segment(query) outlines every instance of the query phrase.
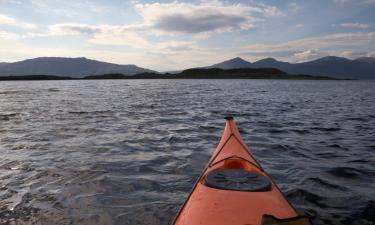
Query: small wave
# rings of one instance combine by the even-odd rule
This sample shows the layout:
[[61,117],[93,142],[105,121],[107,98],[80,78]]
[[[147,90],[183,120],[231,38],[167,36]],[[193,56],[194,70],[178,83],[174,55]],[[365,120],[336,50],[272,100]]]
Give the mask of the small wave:
[[340,131],[341,129],[342,128],[334,127],[314,127],[310,129],[321,131],[327,132],[331,132]]
[[335,167],[337,168],[333,168],[327,171],[328,173],[337,177],[350,178],[358,178],[363,173],[360,170],[349,167]]
[[4,92],[0,92],[0,95],[4,94],[2,95],[15,94],[24,93],[24,91],[2,91]]
[[325,188],[336,189],[340,190],[344,190],[345,188],[346,187],[342,187],[342,186],[331,183],[326,180],[316,177],[311,177],[313,178],[309,178],[305,181],[307,182],[311,182],[319,185]]
[[49,88],[48,91],[51,92],[58,92],[61,91],[57,88]]
[[342,146],[343,145],[336,144],[332,144],[327,147],[342,149],[340,150],[347,150],[345,151],[351,150],[347,148]]
[[322,208],[326,208],[328,206],[322,202],[325,202],[325,199],[322,197],[309,191],[302,189],[295,189],[286,194],[286,197],[289,199],[298,200],[304,202],[308,202],[313,204],[317,206]]
[[311,132],[309,130],[305,129],[290,129],[289,131],[299,134],[310,134]]
[[109,110],[102,110],[104,111],[97,110],[99,111],[70,111],[67,113],[74,114],[97,114],[110,113],[113,111]]
[[16,116],[20,114],[18,113],[9,113],[5,114],[0,114],[0,120],[2,120],[6,121],[11,119],[11,118]]
[[369,121],[365,118],[359,117],[351,117],[347,118],[344,120],[354,121],[367,122]]

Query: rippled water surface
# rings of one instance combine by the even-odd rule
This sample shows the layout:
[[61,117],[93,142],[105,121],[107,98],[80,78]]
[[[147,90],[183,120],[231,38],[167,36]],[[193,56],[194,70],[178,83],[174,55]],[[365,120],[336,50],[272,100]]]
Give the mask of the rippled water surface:
[[260,80],[103,80],[99,81],[60,81],[0,82],[0,224],[169,224],[211,155],[218,142],[224,127],[223,117],[228,114],[234,115],[244,139],[265,169],[271,174],[287,197],[300,211],[313,216],[315,224],[375,224],[375,83],[366,81],[294,81]]

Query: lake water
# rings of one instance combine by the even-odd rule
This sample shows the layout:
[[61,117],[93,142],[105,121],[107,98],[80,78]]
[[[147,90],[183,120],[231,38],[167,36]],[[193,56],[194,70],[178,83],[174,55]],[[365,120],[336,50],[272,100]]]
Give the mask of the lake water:
[[375,224],[375,82],[363,81],[296,81],[274,80],[112,80],[86,81],[46,81],[0,82],[0,224],[141,224],[150,225],[169,224],[189,192],[219,141],[225,124],[224,117],[229,114],[234,115],[243,138],[259,161],[275,180],[288,199],[301,211],[312,216],[315,224]]

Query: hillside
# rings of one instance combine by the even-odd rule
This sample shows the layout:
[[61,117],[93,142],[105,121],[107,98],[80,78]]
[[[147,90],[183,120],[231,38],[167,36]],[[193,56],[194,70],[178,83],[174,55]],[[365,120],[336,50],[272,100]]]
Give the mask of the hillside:
[[39,74],[47,75],[71,77],[76,78],[81,78],[90,75],[97,75],[113,73],[119,73],[129,75],[134,75],[139,73],[152,72],[152,70],[141,68],[134,65],[122,65],[98,61],[85,58],[73,58],[51,57],[41,57],[12,63],[0,63],[0,76],[17,76]]

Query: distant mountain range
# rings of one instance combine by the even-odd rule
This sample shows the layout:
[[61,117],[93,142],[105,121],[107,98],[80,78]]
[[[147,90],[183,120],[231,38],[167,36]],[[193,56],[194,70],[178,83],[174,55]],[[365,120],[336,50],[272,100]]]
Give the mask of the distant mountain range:
[[[284,62],[271,58],[266,58],[252,63],[237,57],[214,65],[201,68],[206,69],[218,68],[226,70],[246,68],[250,69],[267,68],[274,68],[286,72],[287,74],[325,76],[341,79],[375,79],[375,58],[369,57],[364,57],[353,60],[340,57],[329,56],[312,61],[300,63],[292,63]],[[42,57],[11,63],[0,63],[0,76],[16,76],[39,75],[44,75],[65,77],[80,78],[91,76],[109,74],[121,74],[129,76],[138,74],[151,73],[158,73],[149,69],[139,67],[135,65],[123,65],[104,62],[83,58],[44,57]]]
[[91,75],[97,75],[117,73],[129,75],[133,75],[141,73],[152,72],[156,72],[151,70],[139,67],[135,65],[122,65],[98,61],[85,58],[74,58],[52,57],[41,57],[12,63],[0,63],[0,76],[11,76],[38,75],[49,75],[79,78]]
[[364,57],[353,60],[340,57],[328,56],[312,61],[300,63],[292,63],[284,62],[271,58],[266,58],[252,63],[237,57],[205,68],[219,68],[223,69],[246,68],[275,68],[283,71],[289,74],[303,74],[323,76],[327,76],[340,79],[375,79],[375,58],[371,57]]

